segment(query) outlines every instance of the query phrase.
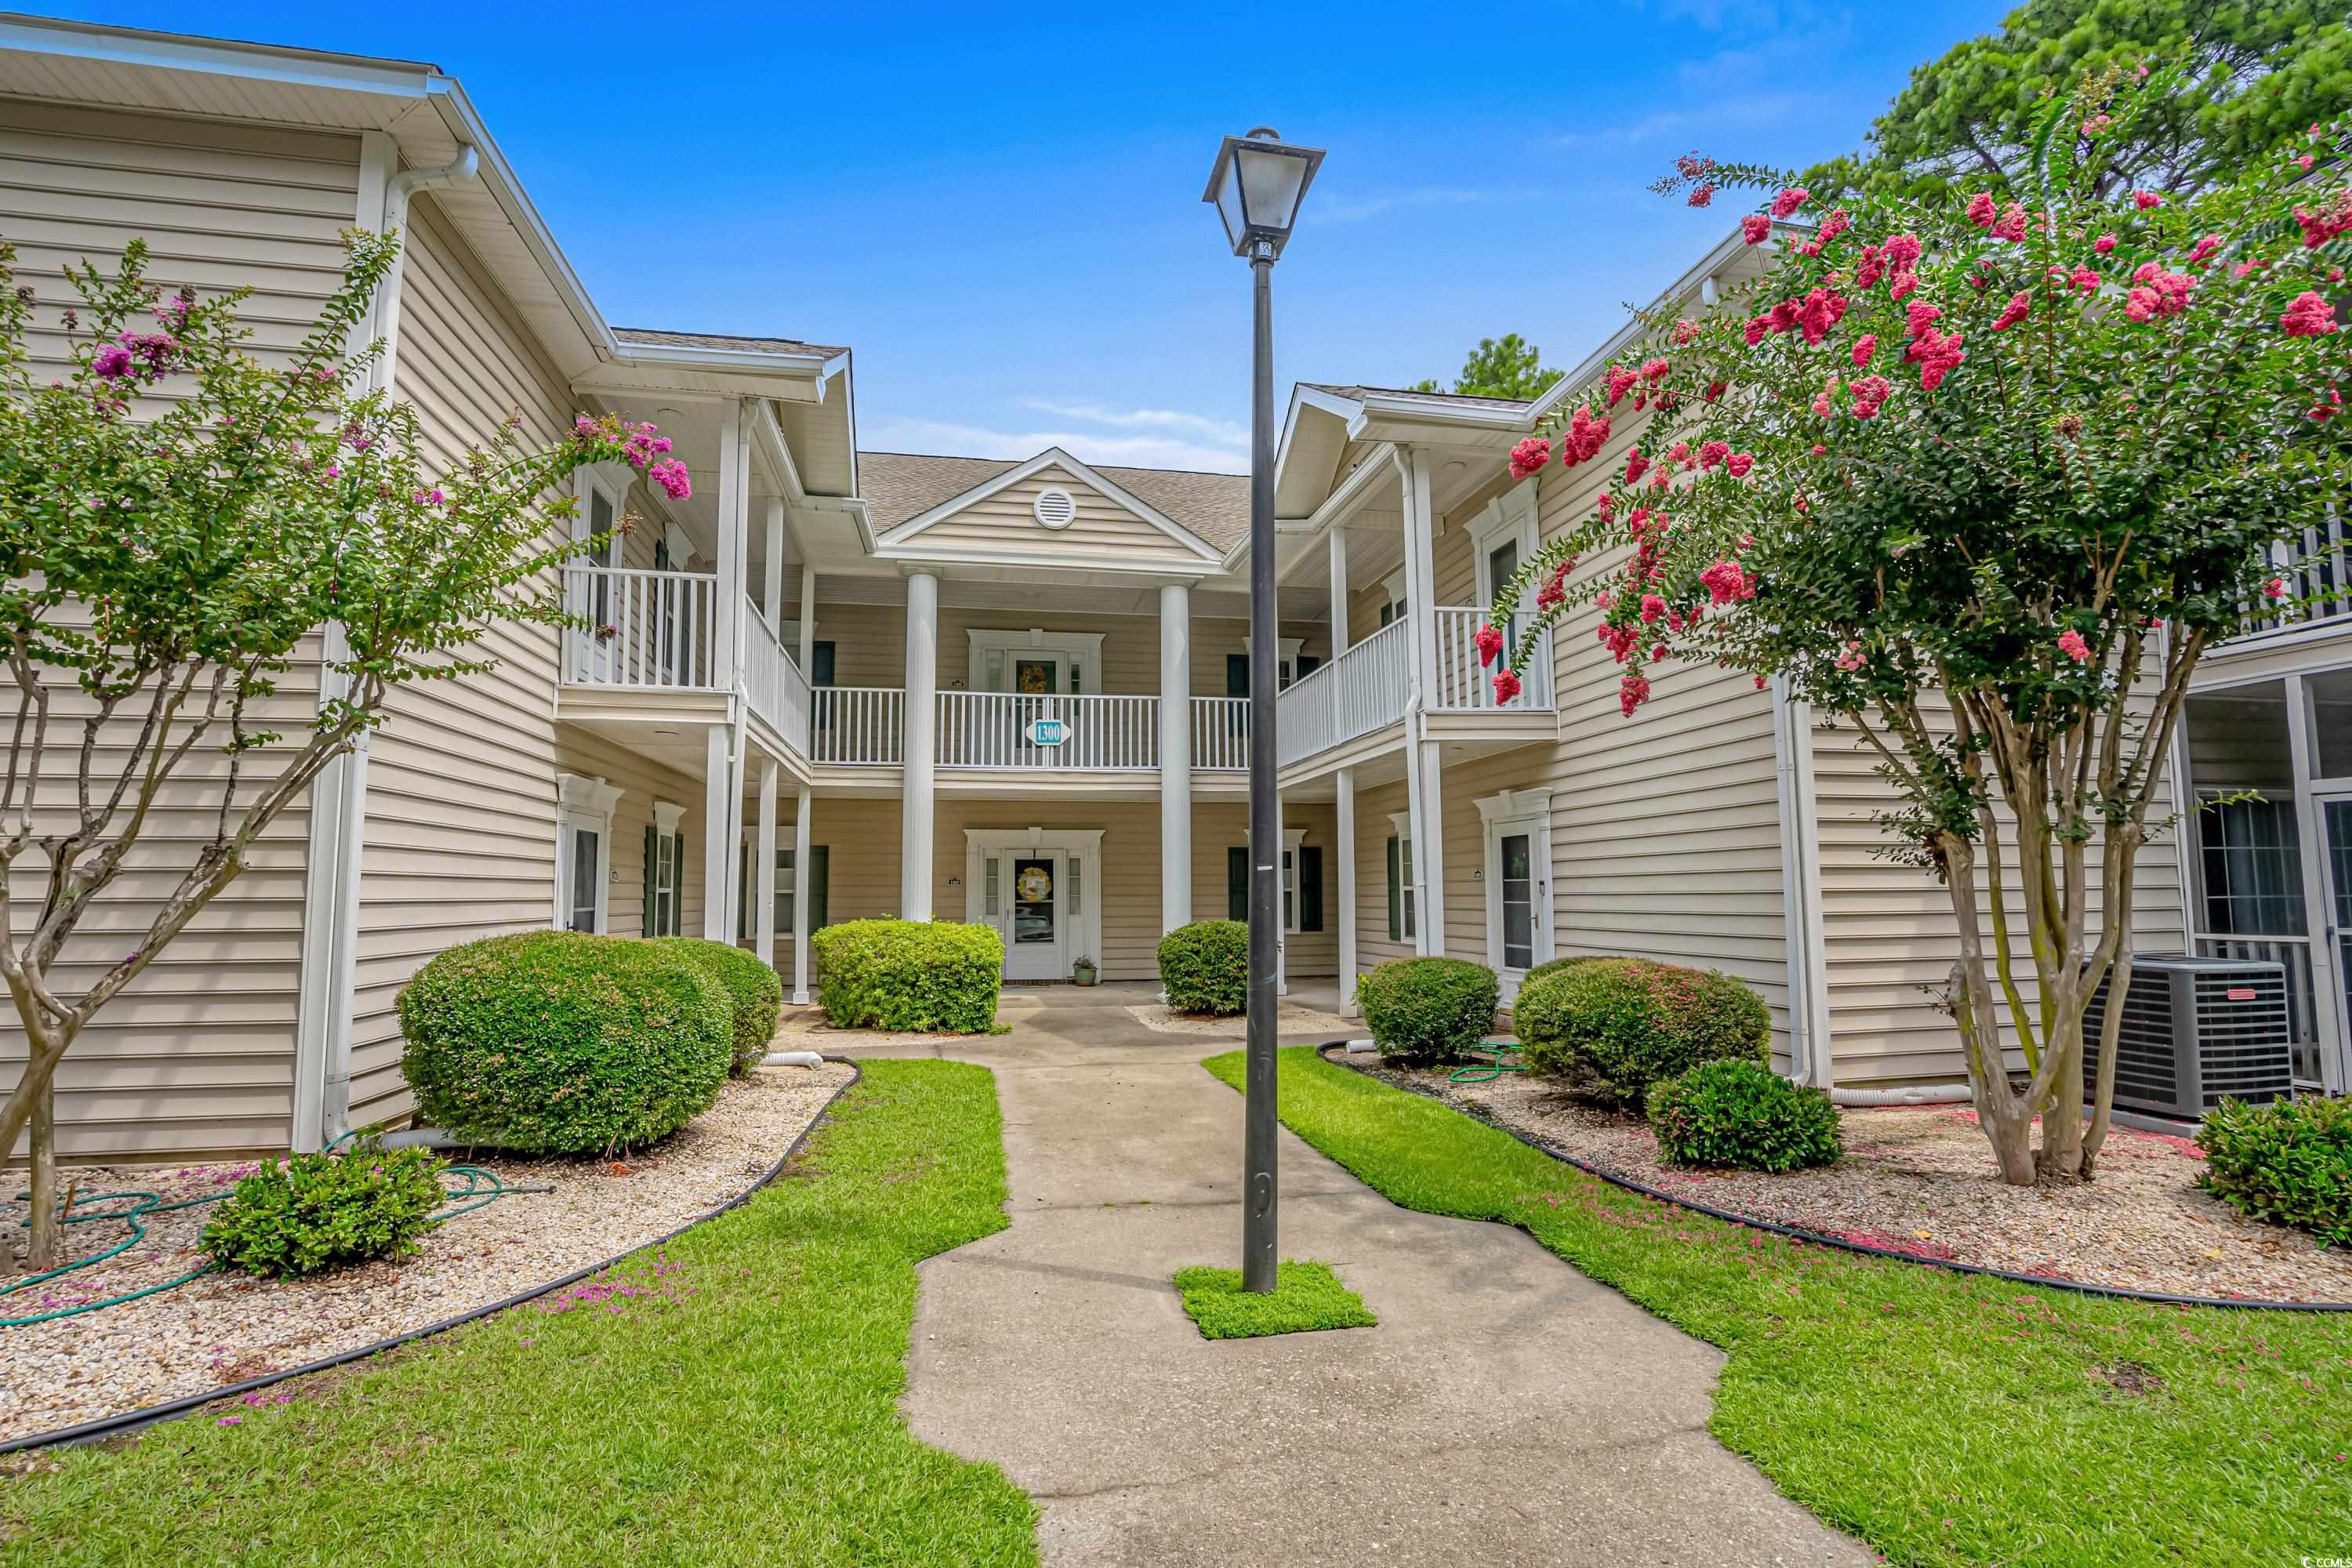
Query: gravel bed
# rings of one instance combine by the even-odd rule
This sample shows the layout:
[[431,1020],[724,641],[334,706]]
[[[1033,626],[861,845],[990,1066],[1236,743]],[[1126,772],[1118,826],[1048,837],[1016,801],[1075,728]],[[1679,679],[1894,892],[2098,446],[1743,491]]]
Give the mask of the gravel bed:
[[814,1005],[804,1007],[785,1007],[770,1051],[803,1050],[831,1051],[856,1047],[947,1044],[988,1037],[950,1032],[887,1031],[879,1029],[834,1026],[823,1007]]
[[[1162,1003],[1128,1006],[1128,1013],[1148,1027],[1159,1032],[1242,1038],[1245,1033],[1244,1020],[1239,1016],[1221,1017],[1176,1014]],[[1330,1037],[1344,1036],[1356,1026],[1330,1013],[1284,1001],[1278,1009],[1277,1034],[1284,1037],[1311,1033]]]
[[1579,1103],[1540,1079],[1515,1074],[1479,1084],[1452,1084],[1444,1071],[1370,1067],[1363,1069],[1405,1087],[1422,1089],[1605,1170],[1711,1206],[1889,1249],[2005,1270],[2158,1293],[2305,1301],[2352,1301],[2352,1252],[2324,1247],[2305,1233],[2253,1220],[2195,1187],[2203,1155],[2186,1139],[2116,1127],[2110,1131],[2094,1183],[2019,1189],[2003,1184],[1972,1109],[1961,1106],[1841,1110],[1847,1157],[1832,1167],[1780,1174],[1685,1170],[1661,1164],[1654,1134],[1642,1119]]
[[[511,1186],[552,1186],[549,1192],[509,1194],[429,1231],[415,1258],[348,1268],[300,1281],[269,1282],[217,1273],[154,1297],[46,1323],[0,1331],[0,1440],[78,1424],[279,1371],[465,1313],[645,1244],[740,1194],[780,1157],[855,1070],[830,1061],[815,1068],[770,1068],[726,1085],[716,1106],[677,1133],[622,1161],[473,1158]],[[5,1316],[18,1316],[163,1282],[203,1264],[196,1245],[209,1206],[150,1215],[145,1242],[113,1260],[4,1299]],[[166,1202],[221,1190],[255,1167],[247,1164],[76,1170],[83,1194],[131,1189],[162,1193]],[[93,1223],[68,1229],[78,1256],[96,1253],[121,1239],[121,1226]]]

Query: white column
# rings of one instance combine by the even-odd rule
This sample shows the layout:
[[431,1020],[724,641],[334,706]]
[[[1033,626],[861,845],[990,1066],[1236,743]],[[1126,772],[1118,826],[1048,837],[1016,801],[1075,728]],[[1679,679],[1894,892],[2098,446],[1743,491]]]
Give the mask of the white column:
[[1164,934],[1193,920],[1192,831],[1189,587],[1183,584],[1165,584],[1160,590],[1160,700],[1161,927]]
[[782,597],[783,584],[783,542],[785,535],[785,507],[782,497],[770,498],[766,509],[764,543],[764,563],[761,603],[766,625],[781,645]]
[[1410,792],[1416,895],[1416,952],[1439,957],[1445,952],[1441,759],[1437,742],[1428,740],[1423,716],[1439,691],[1433,592],[1433,457],[1425,448],[1414,448],[1404,458],[1403,513],[1410,638],[1419,699],[1406,721],[1408,779],[1415,786]]
[[793,903],[793,1002],[797,1005],[807,1005],[811,1000],[810,979],[810,904],[813,790],[805,784],[799,788],[795,807]]
[[775,906],[777,856],[777,813],[779,791],[779,768],[774,761],[762,758],[760,770],[759,812],[754,856],[754,894],[758,905],[753,912],[754,952],[761,961],[775,969]]
[[[2315,799],[2311,782],[2319,770],[2313,746],[2309,692],[2305,676],[2288,676],[2284,684],[2306,909],[2317,919],[2308,925],[2309,931],[2332,932],[2336,929],[2325,900],[2328,886],[2322,855],[2327,841],[2323,810]],[[2329,1093],[2343,1093],[2352,1080],[2352,1052],[2347,1050],[2347,1037],[2352,1035],[2347,988],[2338,970],[2341,960],[2338,942],[2329,939],[2310,944],[2323,1083]],[[2175,742],[2184,758],[2187,751],[2186,719]]]
[[1336,776],[1337,846],[1336,849],[1338,967],[1341,1015],[1355,1016],[1357,889],[1355,865],[1355,770],[1342,767]]
[[740,809],[732,754],[734,733],[730,726],[714,723],[707,731],[706,766],[706,797],[702,835],[705,857],[703,885],[702,936],[709,940],[732,942],[732,927],[729,918],[730,892],[736,879],[736,858],[740,833],[734,820]]
[[937,651],[938,574],[929,569],[917,569],[907,576],[904,764],[902,795],[902,869],[899,915],[919,921],[931,920],[933,877],[938,655]]
[[717,588],[712,626],[712,671],[714,683],[724,690],[736,686],[741,633],[738,624],[746,579],[745,516],[742,468],[748,447],[741,404],[726,404],[719,416],[719,489],[715,507]]
[[801,567],[798,649],[799,666],[803,674],[813,679],[812,664],[817,595],[816,573],[814,566],[804,562]]
[[1289,852],[1285,830],[1281,798],[1277,790],[1275,802],[1275,849],[1277,872],[1277,892],[1276,906],[1280,925],[1276,946],[1276,977],[1277,996],[1286,995],[1286,953],[1289,931],[1284,913],[1285,906],[1284,890],[1291,887],[1296,875],[1296,866],[1285,866],[1285,859]]
[[1349,646],[1349,570],[1347,537],[1344,523],[1334,523],[1328,532],[1329,594],[1330,603],[1330,657],[1335,659]]

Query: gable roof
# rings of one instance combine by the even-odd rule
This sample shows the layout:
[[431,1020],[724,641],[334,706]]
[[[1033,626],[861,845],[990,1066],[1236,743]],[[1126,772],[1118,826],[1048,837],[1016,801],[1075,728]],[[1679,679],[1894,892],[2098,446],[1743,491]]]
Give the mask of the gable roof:
[[620,342],[656,346],[723,350],[753,353],[776,353],[832,358],[850,352],[846,348],[780,338],[686,332],[650,329],[614,327],[614,334]]
[[[1036,459],[1003,459],[863,451],[859,453],[860,494],[866,503],[876,534],[881,534],[998,479]],[[1229,552],[1247,537],[1249,512],[1248,476],[1201,471],[1081,465],[1084,468],[1125,491],[1222,552]]]
[[1504,398],[1486,395],[1349,384],[1302,383],[1298,384],[1356,402],[1378,399],[1386,402],[1424,402],[1435,408],[1483,408],[1505,411],[1518,411],[1532,407],[1534,400]]

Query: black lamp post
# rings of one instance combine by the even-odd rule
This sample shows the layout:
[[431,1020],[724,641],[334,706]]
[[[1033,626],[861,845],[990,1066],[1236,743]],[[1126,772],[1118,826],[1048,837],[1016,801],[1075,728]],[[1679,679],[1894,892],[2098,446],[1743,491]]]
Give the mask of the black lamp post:
[[1324,156],[1323,150],[1285,145],[1270,127],[1223,141],[1202,200],[1217,206],[1234,252],[1248,258],[1253,271],[1254,339],[1250,548],[1251,588],[1249,878],[1243,1275],[1245,1290],[1273,1292],[1277,1279],[1276,1071],[1278,945],[1282,928],[1276,781],[1276,633],[1274,508],[1275,409],[1272,363],[1270,274],[1289,235],[1302,198]]

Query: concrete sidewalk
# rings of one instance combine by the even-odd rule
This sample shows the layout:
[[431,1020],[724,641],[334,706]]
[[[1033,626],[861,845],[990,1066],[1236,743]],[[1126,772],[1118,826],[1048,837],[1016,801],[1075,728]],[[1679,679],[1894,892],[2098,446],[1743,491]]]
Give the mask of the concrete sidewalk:
[[1706,1432],[1719,1352],[1664,1325],[1507,1227],[1418,1215],[1393,1206],[1286,1131],[1282,1148],[1282,1255],[1328,1260],[1381,1319],[1378,1328],[1211,1343],[1198,1337],[1169,1280],[1181,1265],[1237,1259],[1242,1100],[1197,1065],[1227,1043],[1156,1033],[1136,1023],[1118,994],[1007,993],[1008,1036],[957,1043],[950,1054],[993,1067],[1005,1120],[1012,1195],[1010,1229],[924,1264],[906,1409],[918,1437],[1001,1467],[1045,1506],[1041,1540],[1048,1563],[1098,1564],[1863,1564],[1874,1557],[1791,1503]]

